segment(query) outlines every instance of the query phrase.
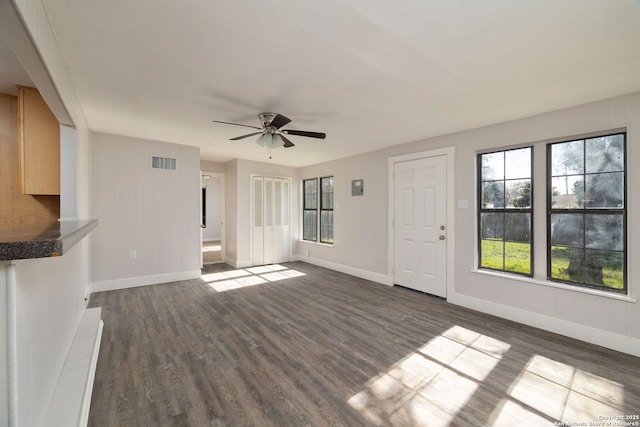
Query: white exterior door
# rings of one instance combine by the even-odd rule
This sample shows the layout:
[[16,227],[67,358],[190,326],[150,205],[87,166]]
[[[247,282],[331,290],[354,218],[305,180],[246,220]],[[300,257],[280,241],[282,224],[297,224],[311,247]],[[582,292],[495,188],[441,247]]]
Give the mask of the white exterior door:
[[394,280],[396,284],[446,298],[447,234],[447,199],[446,195],[447,159],[445,155],[394,163]]
[[252,180],[253,201],[252,208],[252,265],[258,265],[278,263],[290,261],[289,209],[290,199],[290,179],[254,176]]

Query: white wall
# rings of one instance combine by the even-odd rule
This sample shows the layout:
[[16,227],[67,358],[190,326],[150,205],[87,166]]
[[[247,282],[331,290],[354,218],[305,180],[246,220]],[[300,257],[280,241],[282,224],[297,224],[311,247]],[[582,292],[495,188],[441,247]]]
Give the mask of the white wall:
[[7,299],[7,288],[9,283],[8,274],[9,262],[0,262],[0,425],[9,425],[9,346],[8,341],[9,337],[8,326],[9,328],[8,316],[9,318]]
[[[348,272],[368,278],[387,275],[387,220],[388,216],[387,201],[388,193],[387,176],[387,153],[376,151],[359,156],[303,168],[300,172],[300,180],[328,176],[334,176],[334,246],[303,241],[298,242],[298,253],[302,255],[303,260],[311,261],[306,254],[312,258],[325,261],[324,265],[328,267],[338,267],[342,264],[348,267]],[[351,196],[351,180],[362,179],[364,184],[364,196]],[[299,201],[297,208],[301,213],[302,207]]]
[[[92,235],[92,279],[93,291],[98,291],[199,277],[200,255],[200,178],[199,149],[194,147],[100,133],[91,133],[92,203],[92,216],[98,219],[99,225]],[[155,169],[151,167],[152,156],[176,158],[176,170]],[[130,255],[134,250],[135,258]]]
[[20,426],[35,426],[46,425],[44,417],[57,382],[70,346],[85,306],[84,297],[88,265],[85,255],[87,248],[87,242],[85,238],[62,257],[31,260],[20,260],[15,262],[17,289],[16,289],[18,385],[18,418]]
[[226,170],[226,165],[227,164],[218,162],[201,160],[200,163],[200,167],[202,171],[205,171],[213,173],[220,173],[224,174]]
[[[640,356],[640,304],[630,300],[615,299],[550,285],[545,278],[545,243],[546,239],[544,142],[591,132],[626,127],[628,131],[627,149],[628,219],[636,217],[640,211],[640,188],[631,184],[640,181],[640,170],[631,166],[640,162],[640,137],[636,131],[640,126],[640,93],[638,93],[519,120],[402,145],[354,157],[302,168],[299,179],[328,175],[334,175],[335,190],[334,247],[299,241],[297,255],[304,261],[307,248],[311,256],[307,260],[336,268],[366,277],[378,277],[380,282],[392,282],[392,274],[387,268],[388,188],[387,161],[389,157],[447,147],[455,147],[455,200],[468,200],[469,208],[456,210],[455,271],[455,288],[449,291],[449,301],[630,353]],[[477,151],[510,146],[537,142],[535,165],[535,251],[537,280],[525,281],[474,272],[476,261],[475,160]],[[629,296],[640,297],[640,267],[637,263],[640,238],[640,224],[629,219],[627,238]],[[365,179],[365,196],[350,197],[351,179]]]
[[61,124],[60,129],[60,167],[61,171],[60,182],[60,219],[77,219],[77,174],[76,176],[78,159],[77,146],[77,133],[75,129]]

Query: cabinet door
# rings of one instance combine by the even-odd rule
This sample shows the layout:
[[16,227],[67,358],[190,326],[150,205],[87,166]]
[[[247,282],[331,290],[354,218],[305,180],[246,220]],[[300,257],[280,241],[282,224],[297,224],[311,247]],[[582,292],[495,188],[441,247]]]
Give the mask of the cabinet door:
[[35,88],[19,87],[18,101],[19,109],[20,170],[20,180],[21,190],[24,194],[37,195],[59,195],[60,191],[60,128],[57,120]]

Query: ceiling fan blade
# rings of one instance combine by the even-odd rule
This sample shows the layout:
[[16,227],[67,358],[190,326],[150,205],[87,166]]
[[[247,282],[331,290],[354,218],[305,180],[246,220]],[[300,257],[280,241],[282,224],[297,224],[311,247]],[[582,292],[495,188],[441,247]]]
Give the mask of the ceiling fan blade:
[[327,138],[325,133],[315,132],[306,131],[294,130],[282,130],[282,132],[289,135],[293,135],[309,137],[314,138],[323,139]]
[[284,142],[283,146],[285,147],[283,148],[289,148],[294,146],[293,142],[292,142],[287,138],[283,135],[280,135]]
[[252,133],[236,137],[229,139],[233,141],[243,139],[252,136],[261,134],[264,132],[256,132]]
[[263,129],[260,127],[236,123],[223,121],[213,120],[212,121],[212,122],[226,124],[239,126],[248,127],[256,129]]
[[278,129],[292,121],[290,119],[280,114],[276,114],[276,115],[272,120],[270,124],[270,126],[274,127]]

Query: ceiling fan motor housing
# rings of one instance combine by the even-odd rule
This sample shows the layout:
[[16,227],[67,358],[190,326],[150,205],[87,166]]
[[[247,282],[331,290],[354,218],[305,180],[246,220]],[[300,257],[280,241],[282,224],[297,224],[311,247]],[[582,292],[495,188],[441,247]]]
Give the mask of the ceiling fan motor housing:
[[268,113],[264,112],[266,113],[261,113],[259,114],[259,118],[261,122],[264,127],[268,127],[276,116],[278,114],[274,113]]

